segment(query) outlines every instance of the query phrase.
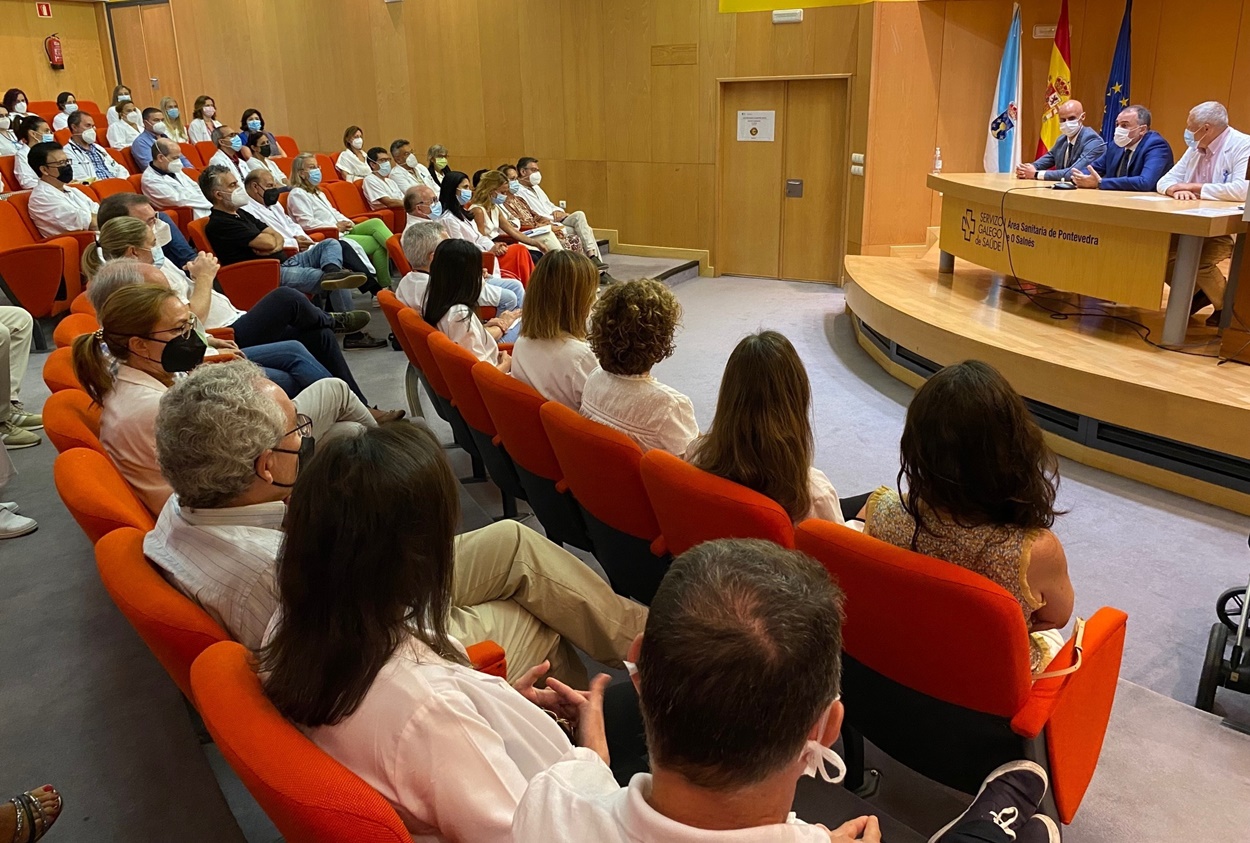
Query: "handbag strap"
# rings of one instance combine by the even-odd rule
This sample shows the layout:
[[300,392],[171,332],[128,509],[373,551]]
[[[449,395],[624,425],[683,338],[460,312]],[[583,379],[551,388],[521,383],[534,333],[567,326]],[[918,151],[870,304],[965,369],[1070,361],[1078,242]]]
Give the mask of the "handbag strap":
[[1075,656],[1074,663],[1069,667],[1063,669],[1041,673],[1033,676],[1033,683],[1045,679],[1057,678],[1073,674],[1080,669],[1083,659],[1083,639],[1085,628],[1085,620],[1077,617],[1074,627],[1074,650]]

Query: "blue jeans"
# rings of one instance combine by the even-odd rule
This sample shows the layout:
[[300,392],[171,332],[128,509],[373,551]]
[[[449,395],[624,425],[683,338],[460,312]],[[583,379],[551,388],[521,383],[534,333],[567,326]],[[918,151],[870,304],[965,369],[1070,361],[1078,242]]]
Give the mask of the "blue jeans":
[[333,376],[326,368],[316,361],[305,347],[297,341],[284,341],[247,347],[245,351],[246,357],[263,368],[267,376],[292,398],[316,381]]
[[197,257],[197,252],[188,242],[172,219],[163,212],[158,212],[156,216],[167,224],[171,232],[171,241],[163,247],[164,255],[173,262],[176,267],[183,268]]
[[499,289],[501,294],[498,310],[501,313],[523,307],[523,303],[525,292],[524,286],[517,280],[487,276],[484,281]]
[[[280,269],[281,283],[307,294],[321,294],[320,282],[324,274],[344,269],[344,253],[340,242],[335,239],[326,239],[314,245],[308,249],[282,261]],[[352,299],[349,290],[327,290],[329,310],[333,312],[344,312],[352,310]]]

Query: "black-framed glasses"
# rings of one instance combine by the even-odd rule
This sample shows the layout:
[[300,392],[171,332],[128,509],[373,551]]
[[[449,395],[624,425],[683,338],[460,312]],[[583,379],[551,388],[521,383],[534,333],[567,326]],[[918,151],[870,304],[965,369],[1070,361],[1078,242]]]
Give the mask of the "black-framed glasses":
[[[296,417],[297,426],[293,429],[282,435],[282,440],[294,433],[298,433],[303,438],[308,438],[313,436],[313,421],[309,416],[297,412]],[[274,450],[281,450],[276,448]]]

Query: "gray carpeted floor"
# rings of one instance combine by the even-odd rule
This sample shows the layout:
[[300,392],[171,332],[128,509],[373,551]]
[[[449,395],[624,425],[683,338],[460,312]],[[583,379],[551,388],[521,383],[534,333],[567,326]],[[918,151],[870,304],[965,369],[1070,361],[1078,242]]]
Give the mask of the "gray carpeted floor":
[[[269,841],[274,832],[234,786],[226,785],[247,836],[238,829],[175,688],[114,607],[98,582],[88,543],[56,498],[50,470],[55,451],[47,444],[11,454],[21,473],[4,493],[42,524],[34,535],[0,543],[0,563],[6,586],[0,596],[0,640],[6,647],[0,670],[1,794],[52,781],[66,794],[66,811],[50,841]],[[1064,460],[1060,502],[1069,511],[1056,526],[1067,550],[1081,615],[1111,604],[1131,614],[1122,686],[1099,771],[1068,841],[1214,840],[1241,834],[1250,824],[1250,740],[1189,707],[1216,598],[1221,590],[1246,581],[1250,565],[1245,543],[1248,519]],[[840,291],[826,286],[731,278],[698,278],[676,287],[687,314],[675,357],[656,370],[661,378],[692,397],[702,424],[711,421],[723,362],[742,335],[766,326],[786,332],[803,355],[813,382],[819,465],[845,495],[892,483],[897,469],[897,443],[911,389],[887,376],[854,343]],[[879,804],[922,827],[943,817],[956,802],[888,770]],[[403,405],[402,355],[382,350],[350,353],[348,358],[371,401],[385,407]],[[24,386],[26,402],[38,408],[47,394],[39,374],[45,358],[36,354]],[[487,513],[498,513],[498,496],[488,484],[467,487]],[[1250,723],[1247,700],[1221,691],[1220,705]],[[468,466],[455,454],[460,475]],[[378,311],[375,330],[386,331]]]

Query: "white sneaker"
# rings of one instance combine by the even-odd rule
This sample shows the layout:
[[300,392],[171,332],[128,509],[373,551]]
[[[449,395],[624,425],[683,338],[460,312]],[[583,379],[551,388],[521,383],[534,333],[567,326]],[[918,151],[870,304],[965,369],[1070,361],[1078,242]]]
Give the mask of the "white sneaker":
[[0,502],[0,510],[6,510],[12,513],[19,513],[20,511],[19,505],[15,502]]
[[0,539],[15,538],[32,532],[37,529],[38,525],[34,519],[19,515],[0,507]]

